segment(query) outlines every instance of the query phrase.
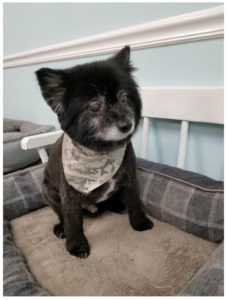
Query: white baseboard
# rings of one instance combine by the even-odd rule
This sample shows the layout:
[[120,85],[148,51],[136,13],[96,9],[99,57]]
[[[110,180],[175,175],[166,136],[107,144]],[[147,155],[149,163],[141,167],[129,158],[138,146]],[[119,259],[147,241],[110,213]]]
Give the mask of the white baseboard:
[[129,27],[109,32],[75,40],[39,48],[5,57],[3,61],[4,68],[9,68],[32,64],[42,63],[61,60],[97,55],[115,52],[125,45],[130,45],[132,49],[140,49],[164,46],[179,43],[191,42],[200,40],[224,37],[224,5],[211,8],[189,13],[173,17],[158,20]]

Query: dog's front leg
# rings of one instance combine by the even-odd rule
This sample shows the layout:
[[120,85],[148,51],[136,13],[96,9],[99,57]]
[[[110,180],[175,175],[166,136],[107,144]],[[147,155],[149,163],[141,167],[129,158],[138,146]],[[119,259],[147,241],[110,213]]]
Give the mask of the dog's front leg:
[[81,258],[85,258],[89,256],[90,248],[87,239],[84,234],[83,229],[83,224],[82,211],[81,204],[83,196],[78,192],[68,185],[65,185],[61,194],[62,202],[62,210],[64,221],[64,229],[66,240],[66,247],[70,254]]
[[152,228],[153,224],[151,220],[146,217],[141,208],[141,205],[138,188],[135,182],[135,186],[130,186],[124,187],[124,192],[123,190],[124,195],[124,199],[128,212],[130,223],[134,230],[141,231],[147,230]]

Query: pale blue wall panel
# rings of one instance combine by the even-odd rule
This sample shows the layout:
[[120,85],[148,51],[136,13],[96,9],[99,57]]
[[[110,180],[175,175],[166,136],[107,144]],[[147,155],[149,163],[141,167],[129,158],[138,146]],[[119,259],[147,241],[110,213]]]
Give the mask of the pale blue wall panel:
[[[186,159],[185,164],[185,169],[207,175],[218,180],[224,180],[224,165],[223,161],[224,153],[224,128],[220,125],[190,123],[189,130]],[[180,130],[180,122],[176,121],[172,121],[157,119],[151,120],[149,138],[148,155],[148,159],[153,161],[170,165],[176,166],[179,142]],[[136,154],[139,156],[141,152],[142,130],[141,124],[133,138],[133,143]]]
[[[66,3],[56,4],[21,4],[9,3],[4,5],[4,55],[37,47],[45,46],[50,44],[90,35],[144,22],[219,5],[218,3],[120,3],[110,4],[104,3],[94,4],[76,3],[70,4]],[[135,65],[138,69],[135,73],[135,78],[141,86],[223,86],[223,68],[224,54],[223,39],[211,40],[133,51],[132,56]],[[66,68],[78,64],[108,57],[109,56],[99,56],[95,57],[69,60],[22,67],[4,70],[4,117],[27,120],[44,124],[53,124],[59,129],[57,119],[42,98],[36,80],[34,72],[41,67],[60,68]],[[223,126],[204,124],[190,124],[186,164],[186,169],[202,173],[217,179],[223,179]],[[148,159],[172,165],[176,165],[179,138],[180,122],[155,119],[150,123],[149,150]],[[141,125],[133,139],[136,154],[140,154],[141,138]]]
[[4,3],[4,55],[8,55],[17,52],[39,47],[92,35],[118,29],[123,27],[151,21],[162,18],[168,17],[221,5],[223,3]]
[[208,40],[190,43],[178,44],[162,47],[152,48],[133,52],[133,58],[138,69],[136,76],[140,84],[144,86],[214,86],[222,86],[224,83],[224,66],[223,62],[224,56],[224,39],[215,39],[213,40]]

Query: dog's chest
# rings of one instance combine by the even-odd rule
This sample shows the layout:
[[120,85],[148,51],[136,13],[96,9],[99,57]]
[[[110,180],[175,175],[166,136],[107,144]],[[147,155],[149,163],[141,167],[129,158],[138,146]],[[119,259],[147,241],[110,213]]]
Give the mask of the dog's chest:
[[[122,163],[125,154],[126,144],[125,144],[113,151],[109,152],[103,152],[99,153],[87,148],[72,141],[70,137],[65,133],[64,135],[62,147],[62,161],[63,169],[66,180],[68,184],[78,191],[85,195],[88,195],[101,187],[106,183],[110,182],[109,187],[110,191],[114,188],[114,184],[111,180],[116,173],[119,169]],[[103,192],[106,190],[104,187]],[[107,192],[107,196],[108,194],[111,192]]]
[[95,200],[96,204],[97,203],[107,200],[110,196],[112,192],[113,193],[115,191],[116,183],[116,179],[112,178],[107,182],[108,186],[107,189],[103,191],[104,192],[97,196],[97,198]]

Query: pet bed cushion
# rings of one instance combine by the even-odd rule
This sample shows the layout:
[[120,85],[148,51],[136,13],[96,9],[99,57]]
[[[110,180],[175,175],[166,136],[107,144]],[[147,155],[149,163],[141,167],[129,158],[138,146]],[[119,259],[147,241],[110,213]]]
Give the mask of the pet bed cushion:
[[221,242],[224,237],[224,183],[196,173],[141,159],[137,158],[137,172],[141,196],[143,205],[148,214],[160,220],[165,221],[175,226],[184,231],[189,232],[208,240],[215,242]]
[[58,222],[57,217],[48,206],[47,207],[13,220],[11,224],[15,244],[22,252],[34,277],[42,287],[53,295],[60,296],[136,296],[177,295],[189,280],[204,263],[215,249],[217,245],[179,230],[168,224],[154,220],[154,227],[151,231],[139,232],[134,231],[129,224],[127,215],[107,213],[98,217],[85,217],[84,230],[91,247],[91,255],[85,260],[70,256],[65,247],[65,240],[58,239],[53,233],[53,226]]
[[13,239],[9,222],[4,218],[4,236],[3,240],[4,244],[4,253],[3,257],[4,261],[4,295],[11,296],[48,296],[48,293],[35,282],[32,276],[28,271],[23,257],[20,251],[15,246]]
[[224,272],[224,242],[222,242],[220,246],[215,250],[211,257],[197,273],[182,291],[179,295],[186,296],[197,296],[218,295],[223,295],[224,276],[223,278]]
[[[3,190],[4,192],[4,215],[5,219],[4,236],[4,296],[14,296],[45,295],[49,293],[43,289],[39,289],[39,285],[31,276],[26,268],[23,258],[15,247],[12,240],[9,221],[45,206],[46,205],[41,196],[41,185],[45,164],[15,172],[4,176]],[[148,162],[144,160],[138,160],[137,164],[138,178],[141,189],[142,201],[146,213],[153,214],[154,218],[161,218],[166,215],[159,212],[172,204],[167,201],[161,201],[162,205],[159,205],[157,197],[163,195],[163,191],[168,185],[168,178],[173,188],[175,183],[181,183],[181,179],[177,175],[185,176],[182,183],[184,190],[192,187],[196,190],[202,190],[198,187],[194,187],[193,181],[195,177],[199,183],[202,179],[202,184],[207,183],[208,194],[217,194],[218,204],[208,206],[205,200],[203,208],[200,204],[204,203],[199,201],[200,192],[196,195],[200,207],[195,213],[199,221],[204,210],[211,209],[208,215],[215,216],[218,221],[219,231],[213,230],[213,239],[218,242],[223,239],[223,212],[221,208],[223,207],[223,183],[211,179],[194,173],[163,165]],[[200,292],[209,296],[214,295],[223,295],[223,268],[220,268],[218,277],[214,271],[212,276],[212,268],[204,268],[203,275],[206,280],[203,284],[217,286],[218,289],[209,290],[201,286],[200,290],[193,288],[189,290],[187,294],[193,293],[198,296]],[[202,227],[194,227],[194,234],[204,236],[204,229],[206,233],[208,228],[212,228],[213,224],[208,220],[213,220],[208,218]],[[188,198],[183,196],[179,197],[178,194],[182,191],[178,187],[173,194],[173,203],[176,198],[182,202]],[[169,222],[176,226],[180,227],[175,220],[175,210],[166,209],[172,214]],[[223,252],[219,250],[216,266],[223,266]],[[180,220],[182,223],[187,215],[181,214]],[[210,201],[211,205],[215,198],[213,197]],[[96,275],[99,276],[99,268]],[[196,233],[196,228],[200,229]],[[150,210],[153,206],[154,211]],[[161,207],[159,210],[155,207]],[[192,277],[192,286],[194,286]],[[151,187],[151,179],[153,183]],[[210,192],[211,186],[213,190]],[[196,200],[194,204],[196,208]],[[185,274],[183,270],[182,276]],[[197,222],[195,217],[194,222]],[[58,243],[63,241],[58,240]],[[40,255],[43,255],[41,250]],[[188,246],[190,250],[190,244]]]
[[39,160],[39,156],[36,150],[25,151],[21,149],[21,139],[27,136],[53,131],[54,127],[50,125],[40,125],[25,121],[4,118],[3,125],[3,132],[4,130],[3,136],[4,148],[3,146],[4,154],[4,174],[27,166]]

